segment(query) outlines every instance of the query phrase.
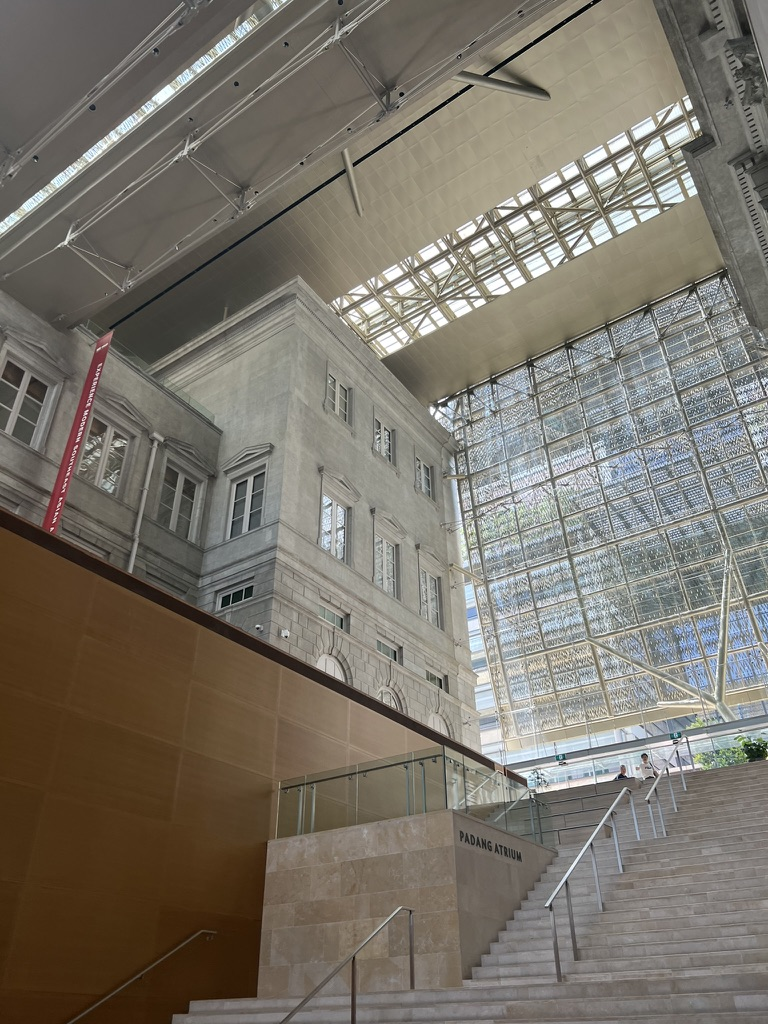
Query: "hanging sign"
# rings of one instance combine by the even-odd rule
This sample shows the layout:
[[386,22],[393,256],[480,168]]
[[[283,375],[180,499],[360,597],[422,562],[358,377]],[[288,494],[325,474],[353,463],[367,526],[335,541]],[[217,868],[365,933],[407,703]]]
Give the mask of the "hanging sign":
[[111,330],[96,342],[90,366],[85,380],[80,399],[64,452],[43,524],[43,529],[52,534],[56,534],[63,511],[71,478],[75,469],[93,403],[113,335]]

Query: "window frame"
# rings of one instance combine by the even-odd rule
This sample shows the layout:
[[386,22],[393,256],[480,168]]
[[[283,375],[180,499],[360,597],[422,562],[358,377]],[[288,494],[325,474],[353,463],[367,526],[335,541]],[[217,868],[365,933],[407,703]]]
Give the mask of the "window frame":
[[377,637],[376,642],[376,651],[392,663],[402,666],[403,662],[403,647],[389,640]]
[[[342,564],[349,564],[350,552],[352,509],[345,501],[341,501],[332,488],[324,487],[321,491],[319,534],[319,546],[330,555]],[[337,510],[344,510],[344,538],[343,543],[344,549],[341,557],[336,551],[337,530],[335,524]],[[332,504],[331,518],[332,522],[330,534],[331,547],[327,547],[323,542],[324,538],[323,520],[326,500]]]
[[[227,611],[232,608],[248,602],[254,599],[254,582],[252,579],[241,583],[222,591],[218,591],[215,596],[215,605],[216,611]],[[226,597],[230,597],[242,591],[244,596],[233,602],[231,600],[225,605],[221,604]],[[250,590],[250,594],[245,594],[246,590]]]
[[435,471],[434,466],[425,460],[418,454],[416,454],[414,466],[415,474],[415,488],[432,501],[436,501],[435,489]]
[[[342,376],[332,365],[326,367],[324,400],[323,404],[326,411],[334,415],[351,429],[353,413],[353,387],[342,380]],[[342,407],[340,391],[344,391],[344,401]]]
[[[202,509],[204,502],[205,481],[196,473],[190,472],[187,467],[173,457],[166,457],[162,469],[162,473],[159,483],[155,521],[161,528],[173,533],[182,540],[192,543],[196,543],[198,535]],[[174,493],[174,502],[168,526],[160,521],[161,508],[168,507],[163,505],[163,492],[166,474],[169,469],[177,473],[180,480],[187,480],[195,485],[195,490],[190,521],[189,531],[186,537],[179,533],[177,529],[179,507],[181,500],[180,490],[178,483]]]
[[339,612],[334,609],[322,604],[318,604],[318,615],[320,619],[329,625],[344,632],[349,632],[349,614]]
[[446,674],[432,671],[428,666],[425,670],[425,678],[428,683],[437,687],[445,693],[449,693],[448,678]]
[[[95,406],[89,416],[78,460],[77,477],[80,481],[94,487],[113,498],[121,499],[125,489],[137,435],[122,420],[102,411],[102,406]],[[82,470],[94,419],[105,424],[107,430],[106,435],[108,442],[103,445],[95,480],[87,479]],[[103,486],[105,455],[110,449],[116,431],[126,440],[125,453],[122,460],[115,489],[111,491]]]
[[[375,586],[382,591],[395,599],[400,601],[401,585],[400,544],[376,529],[374,533],[373,560],[373,581]],[[392,589],[385,584],[388,578],[385,574],[386,562],[385,553],[385,545],[391,548],[393,552],[392,563],[393,570],[392,575]],[[382,548],[382,583],[378,581],[378,560],[377,546],[380,541]]]
[[[442,577],[434,574],[427,568],[419,566],[419,613],[422,618],[437,628],[442,630],[444,625],[442,586]],[[434,583],[434,593],[430,586],[430,582]],[[431,603],[434,595],[435,604]]]
[[[230,493],[228,507],[226,534],[226,540],[235,540],[264,526],[264,516],[266,504],[268,465],[266,460],[244,472],[230,479]],[[253,495],[253,481],[258,475],[263,475],[262,498],[259,514],[259,522],[254,526],[250,526],[250,518],[252,510],[248,512],[249,525],[247,529],[241,529],[238,533],[233,534],[235,504],[237,500],[237,487],[244,482],[247,484],[245,498],[245,509],[249,508]],[[244,524],[246,518],[245,513],[242,518]]]
[[[30,358],[28,352],[19,352],[14,346],[6,344],[0,348],[0,378],[9,362],[22,371],[22,380],[35,378],[46,387],[46,393],[41,404],[40,413],[29,443],[11,433],[16,424],[25,395],[20,388],[14,402],[5,428],[0,429],[0,433],[32,450],[41,451],[44,447],[62,384],[62,379],[57,377],[43,365],[41,359]],[[7,424],[11,424],[10,431]]]
[[[378,414],[374,412],[373,429],[373,438],[372,449],[377,456],[394,468],[397,466],[397,430],[393,427]],[[385,433],[389,436],[389,456],[383,450],[383,437]]]

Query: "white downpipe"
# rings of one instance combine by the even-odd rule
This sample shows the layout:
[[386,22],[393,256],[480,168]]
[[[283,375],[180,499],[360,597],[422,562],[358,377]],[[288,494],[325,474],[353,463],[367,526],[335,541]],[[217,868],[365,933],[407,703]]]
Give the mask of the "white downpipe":
[[134,568],[140,537],[141,524],[143,520],[148,491],[158,446],[164,442],[164,438],[158,434],[152,433],[149,438],[152,443],[139,502],[132,540],[132,544],[127,565],[127,572],[132,573]]

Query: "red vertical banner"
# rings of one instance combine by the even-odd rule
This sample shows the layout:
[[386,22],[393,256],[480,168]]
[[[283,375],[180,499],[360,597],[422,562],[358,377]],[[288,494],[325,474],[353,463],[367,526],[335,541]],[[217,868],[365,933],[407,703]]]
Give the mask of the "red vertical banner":
[[77,463],[93,403],[113,335],[112,330],[97,340],[76,412],[64,452],[43,524],[43,529],[52,534],[57,531],[63,511],[70,482]]

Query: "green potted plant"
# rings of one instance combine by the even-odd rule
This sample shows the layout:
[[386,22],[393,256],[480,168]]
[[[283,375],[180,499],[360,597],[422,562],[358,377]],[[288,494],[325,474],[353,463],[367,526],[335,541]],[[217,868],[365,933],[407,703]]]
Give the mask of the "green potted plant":
[[748,762],[753,762],[766,759],[768,755],[768,740],[761,737],[753,737],[739,736],[736,741],[742,748],[746,757]]

